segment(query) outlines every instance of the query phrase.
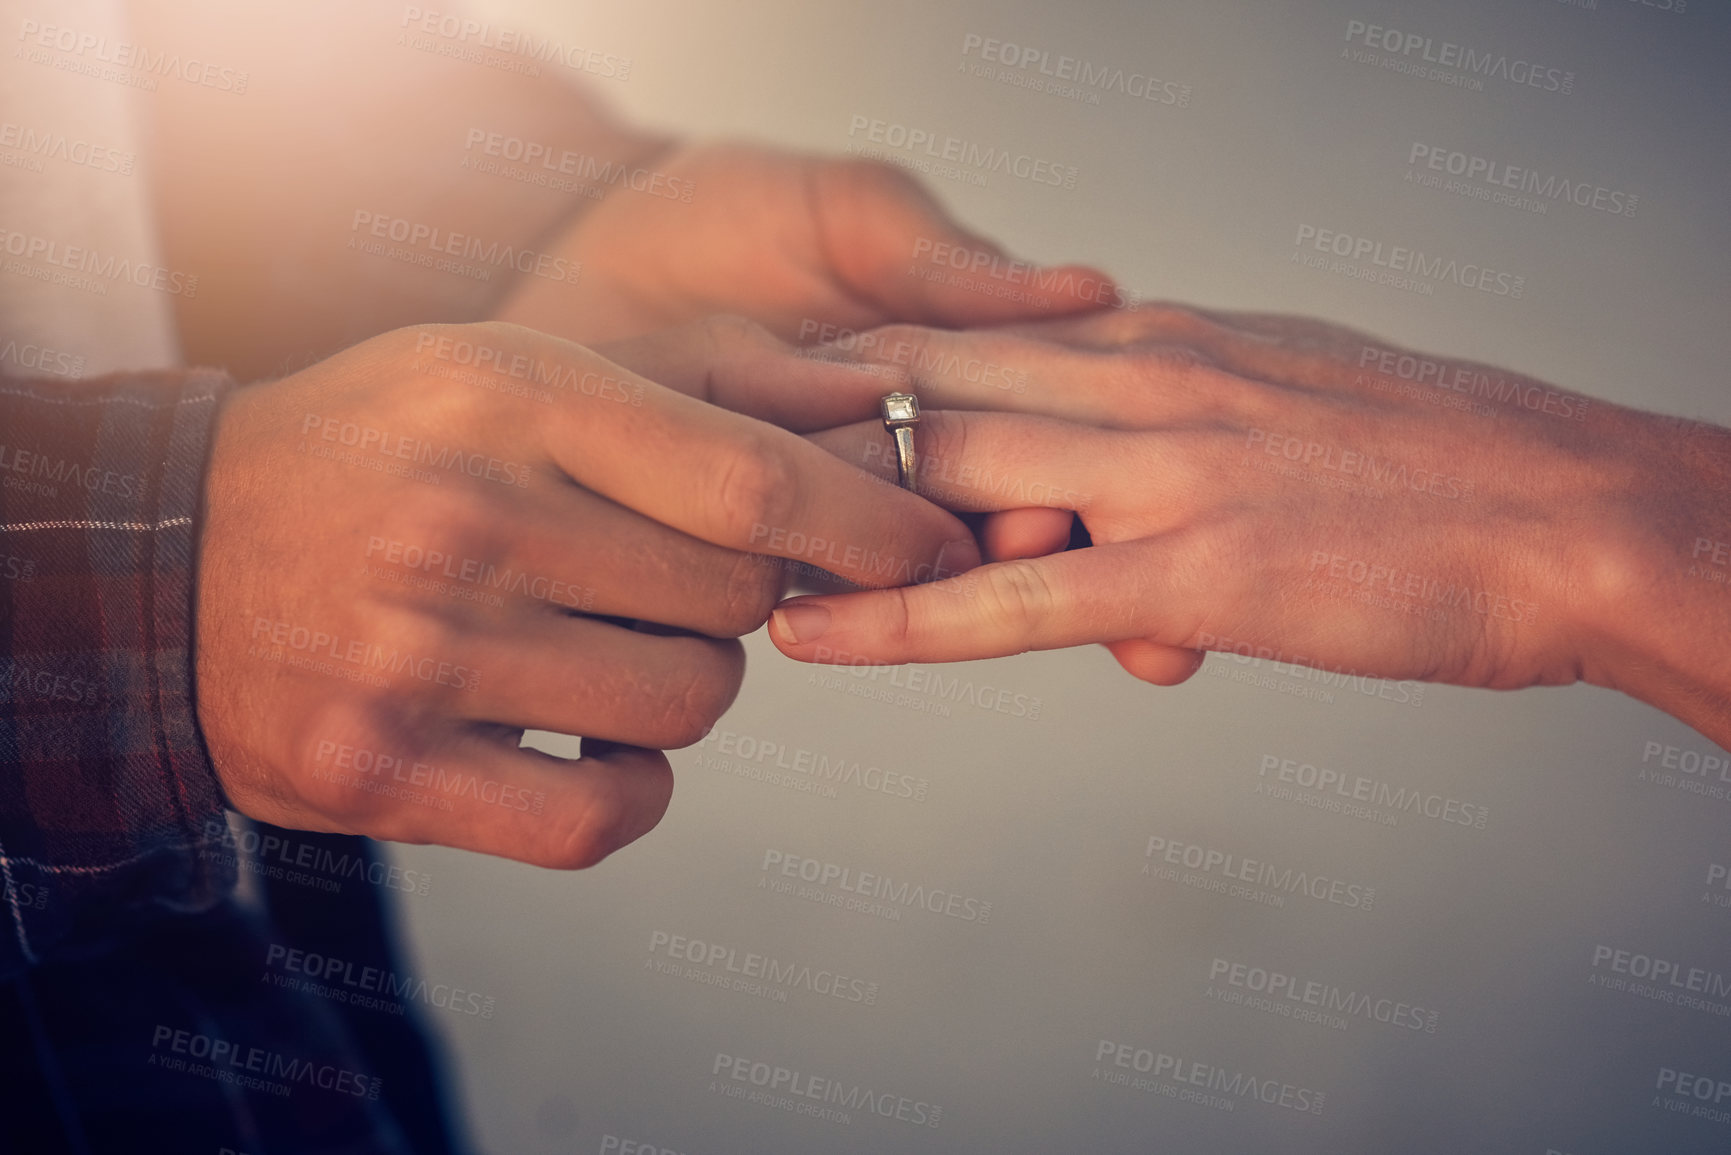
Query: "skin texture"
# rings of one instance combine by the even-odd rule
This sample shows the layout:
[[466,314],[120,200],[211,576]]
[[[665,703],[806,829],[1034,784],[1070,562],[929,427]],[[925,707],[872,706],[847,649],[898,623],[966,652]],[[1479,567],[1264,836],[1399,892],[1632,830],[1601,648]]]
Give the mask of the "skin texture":
[[[425,326],[388,333],[270,386],[243,391],[223,411],[210,472],[199,578],[197,664],[199,717],[230,803],[248,815],[283,825],[469,848],[554,867],[586,867],[652,828],[667,807],[672,777],[662,749],[696,742],[734,699],[744,668],[737,636],[758,629],[785,588],[787,569],[768,554],[802,560],[819,540],[863,546],[854,564],[840,554],[824,563],[858,583],[920,579],[978,563],[968,528],[932,504],[889,488],[789,432],[714,403],[812,426],[830,414],[804,411],[802,396],[865,398],[876,378],[801,356],[748,323],[724,320],[615,351],[617,359],[512,325]],[[536,398],[499,392],[510,373],[461,366],[483,348],[491,364],[561,375]],[[517,746],[526,727],[586,735],[582,759],[566,761]],[[665,388],[628,368],[652,348]]]
[[933,261],[937,253],[958,264],[1010,260],[996,244],[957,225],[923,187],[900,171],[877,163],[805,156],[740,144],[684,146],[656,160],[653,170],[690,195],[690,202],[636,192],[621,192],[576,219],[549,244],[549,250],[583,266],[584,279],[570,291],[540,278],[523,278],[496,316],[588,343],[640,334],[715,313],[744,313],[789,341],[834,340],[834,329],[859,330],[898,320],[946,327],[980,325],[1088,311],[1113,298],[1114,286],[1106,275],[1079,265],[1043,270],[1058,288],[1040,302],[992,295],[987,277],[970,283],[915,274],[953,271],[954,265]]
[[[652,293],[626,243],[633,228],[691,254],[702,250],[651,211],[607,222],[612,265],[589,249],[591,233],[576,227],[543,250],[585,268],[578,284],[524,277],[523,307],[500,310],[506,318],[534,315],[550,330],[616,337],[607,354],[652,381],[717,405],[675,441],[654,427],[572,434],[587,465],[605,448],[614,468],[603,480],[577,472],[576,482],[643,514],[637,517],[548,479],[561,469],[525,458],[545,433],[546,406],[430,376],[400,333],[377,339],[232,400],[217,430],[200,575],[199,715],[232,805],[248,815],[291,827],[344,830],[404,841],[444,843],[561,867],[586,866],[651,829],[667,808],[671,774],[659,750],[698,741],[732,701],[744,669],[738,645],[650,635],[643,630],[739,635],[759,628],[782,590],[782,573],[755,555],[780,554],[863,585],[923,579],[975,565],[978,550],[964,525],[919,499],[889,490],[761,421],[710,445],[740,412],[800,433],[848,421],[885,391],[881,376],[795,354],[765,329],[711,312],[724,305],[763,309],[786,331],[793,311],[830,323],[863,323],[900,315],[997,322],[1013,312],[994,296],[933,290],[873,254],[909,252],[919,236],[997,252],[955,225],[911,182],[873,166],[797,160],[753,149],[707,153],[706,181],[727,183],[717,160],[736,162],[735,195],[808,197],[814,179],[843,207],[820,226],[761,215],[766,258],[739,268],[741,253],[722,247],[664,293]],[[584,619],[560,622],[568,643],[552,651],[539,623],[479,628],[472,603],[435,599],[437,615],[396,604],[405,591],[358,579],[369,540],[408,541],[502,569],[520,554],[524,534],[581,587],[637,595],[576,608],[645,622],[636,633]],[[489,458],[530,463],[530,488],[457,480],[461,493],[364,473],[323,460],[288,458],[308,413],[449,446],[485,431]],[[471,693],[400,678],[365,706],[351,684],[246,656],[273,636],[260,620],[417,652],[484,653],[472,666],[506,671]],[[543,793],[546,816],[460,799],[453,813],[327,780],[346,747],[521,784],[520,797]],[[516,746],[525,727],[586,735],[585,757],[573,767]],[[742,552],[694,569],[688,533]],[[567,684],[566,695],[536,702],[542,683]],[[800,468],[783,459],[792,445],[807,453]],[[611,404],[585,399],[594,413],[618,416]],[[945,541],[928,541],[933,522],[948,527]],[[1044,313],[1088,307],[1076,297]],[[562,343],[564,359],[594,355]],[[704,582],[649,581],[673,573]],[[629,313],[606,302],[638,300]],[[339,747],[321,763],[320,742]]]
[[[1160,304],[992,332],[953,333],[897,327],[876,334],[867,357],[933,367],[909,378],[929,414],[917,433],[924,495],[956,510],[997,511],[984,534],[993,565],[943,582],[909,589],[791,600],[776,614],[771,636],[786,655],[812,662],[956,661],[1102,641],[1132,674],[1159,685],[1184,681],[1213,648],[1362,674],[1500,689],[1586,681],[1630,693],[1682,719],[1722,745],[1731,742],[1731,681],[1722,659],[1731,631],[1726,555],[1731,537],[1731,431],[1618,407],[1492,367],[1414,354],[1347,330],[1302,318],[1219,314]],[[871,422],[815,436],[843,459],[894,477],[887,436]],[[984,388],[957,370],[973,362],[1014,367],[1024,389]],[[1067,551],[1068,510],[1081,517],[1093,548]]]
[[[667,806],[668,765],[657,749],[695,742],[734,698],[743,664],[734,636],[758,628],[782,590],[783,571],[744,554],[796,553],[868,584],[930,575],[936,525],[961,540],[942,564],[963,569],[978,555],[960,522],[859,474],[767,425],[684,408],[686,425],[615,428],[579,418],[648,412],[564,393],[554,407],[436,377],[399,327],[429,322],[518,321],[593,346],[659,384],[802,432],[849,420],[882,391],[878,378],[793,357],[765,332],[714,314],[750,312],[787,337],[805,325],[984,324],[1091,308],[1075,289],[1028,305],[906,274],[921,240],[996,258],[999,249],[957,225],[913,180],[879,165],[813,159],[739,145],[681,149],[610,118],[591,92],[554,68],[535,78],[456,61],[403,44],[404,6],[339,0],[260,8],[201,0],[157,0],[132,6],[137,38],[250,73],[245,94],[168,84],[141,104],[165,264],[200,276],[199,293],[174,300],[185,359],[271,384],[239,393],[217,428],[199,576],[198,712],[233,806],[279,824],[462,846],[558,866],[584,866],[647,831]],[[529,466],[527,487],[446,476],[438,487],[298,453],[298,446],[343,450],[302,429],[307,414]],[[596,594],[569,611],[519,597],[498,608],[376,576],[412,574],[367,545],[377,539],[540,574]],[[289,666],[280,628],[419,653],[482,675],[474,691],[397,675],[388,690]],[[454,811],[328,779],[358,749],[420,763],[522,787],[507,804],[455,797]],[[457,233],[575,274],[554,278],[497,267],[481,280],[366,251],[379,220]],[[531,142],[594,169],[654,172],[690,201],[605,181],[579,193],[487,172],[493,135]],[[516,747],[529,726],[586,734],[585,757],[573,766]],[[598,354],[563,345],[553,360],[591,366]],[[1072,269],[1097,298],[1112,289],[1100,274]],[[809,492],[822,498],[784,509],[776,503]],[[611,453],[605,477],[584,472]],[[540,814],[516,808],[540,793]]]
[[[948,660],[1101,640],[1136,677],[1169,685],[1193,674],[1205,648],[1232,648],[1363,673],[1501,687],[1593,680],[1656,703],[1726,744],[1731,690],[1716,673],[1730,628],[1718,546],[1727,542],[1727,434],[1539,389],[1586,420],[1500,401],[1490,419],[1437,403],[1461,398],[1363,361],[1366,338],[1308,320],[1205,314],[1170,305],[1092,314],[1115,290],[1098,272],[1061,268],[1038,298],[995,295],[1005,278],[950,276],[1006,259],[898,171],[741,145],[684,146],[619,124],[568,77],[508,75],[400,45],[402,7],[332,0],[269,8],[162,0],[133,6],[138,39],[251,72],[245,96],[169,84],[142,104],[166,265],[200,275],[199,294],[174,300],[187,361],[228,367],[242,381],[293,375],[235,398],[218,427],[200,580],[199,709],[232,801],[245,812],[281,823],[472,847],[554,865],[585,865],[648,829],[666,806],[665,747],[693,739],[730,701],[741,674],[729,635],[747,631],[781,589],[749,584],[740,552],[794,542],[808,563],[913,552],[903,539],[833,524],[897,497],[851,473],[813,509],[838,551],[690,520],[726,477],[758,478],[757,501],[795,480],[764,425],[729,441],[727,470],[693,428],[655,434],[649,448],[670,451],[654,474],[583,475],[569,446],[619,447],[596,426],[428,372],[398,326],[499,317],[605,350],[559,350],[584,366],[603,355],[653,381],[800,433],[884,478],[894,476],[885,436],[870,418],[882,391],[911,382],[933,412],[920,432],[927,495],[983,516],[979,537],[995,565],[947,584],[826,601],[828,633],[786,614],[772,636],[800,659]],[[450,555],[504,568],[529,540],[597,597],[583,618],[521,597],[499,608],[379,578],[369,542],[436,535]],[[530,466],[526,488],[453,477],[437,487],[296,453],[307,412]],[[344,638],[487,657],[475,691],[398,676],[388,692],[252,656],[282,621]],[[535,786],[541,814],[457,798],[454,812],[311,777],[322,740]],[[578,277],[452,276],[350,246],[369,236],[357,213],[427,225],[560,262]],[[689,198],[614,186],[600,200],[464,166],[489,155],[477,129],[651,174]],[[693,322],[737,312],[802,345],[901,321],[825,354],[875,363],[879,376],[839,374],[735,321]],[[528,724],[592,735],[575,768],[516,748]],[[1077,509],[1096,548],[1063,554]],[[696,564],[694,537],[707,537],[732,563]],[[599,600],[653,588],[654,606]],[[1433,357],[1437,377],[1467,366]],[[1019,325],[970,335],[938,329]]]

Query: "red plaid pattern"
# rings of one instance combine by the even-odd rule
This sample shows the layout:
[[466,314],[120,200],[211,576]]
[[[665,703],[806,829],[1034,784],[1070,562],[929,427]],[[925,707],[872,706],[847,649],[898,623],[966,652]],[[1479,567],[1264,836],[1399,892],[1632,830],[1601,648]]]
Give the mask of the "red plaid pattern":
[[194,581],[202,486],[214,418],[229,381],[219,372],[122,374],[77,383],[0,380],[0,876],[6,909],[0,912],[0,978],[90,939],[102,938],[158,910],[194,911],[216,904],[233,886],[233,868],[222,857],[200,853],[208,822],[223,815],[223,797],[196,723],[193,692]]

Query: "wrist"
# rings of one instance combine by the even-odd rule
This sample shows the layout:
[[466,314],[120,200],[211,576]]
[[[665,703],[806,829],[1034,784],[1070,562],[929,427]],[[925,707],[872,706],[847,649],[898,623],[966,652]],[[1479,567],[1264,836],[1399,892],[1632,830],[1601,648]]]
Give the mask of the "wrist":
[[[586,345],[662,327],[635,325],[620,320],[633,314],[637,295],[622,272],[638,272],[631,254],[633,233],[641,227],[643,206],[630,203],[634,198],[656,204],[691,199],[693,182],[675,174],[685,142],[673,137],[634,135],[628,144],[605,158],[580,157],[581,193],[541,232],[538,248],[555,259],[551,270],[537,266],[517,269],[486,313],[488,319],[508,321]],[[620,249],[627,253],[621,269]]]
[[1731,429],[1639,414],[1640,432],[1627,439],[1627,461],[1641,463],[1628,471],[1612,506],[1593,518],[1583,563],[1580,668],[1583,680],[1629,694],[1680,719],[1722,747],[1731,748],[1731,590]]

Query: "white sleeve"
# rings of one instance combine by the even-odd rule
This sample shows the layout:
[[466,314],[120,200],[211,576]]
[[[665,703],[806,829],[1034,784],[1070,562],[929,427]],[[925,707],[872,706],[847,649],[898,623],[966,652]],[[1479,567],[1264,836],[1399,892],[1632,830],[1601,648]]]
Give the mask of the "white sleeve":
[[88,376],[116,370],[173,367],[180,363],[171,296],[150,286],[162,268],[138,103],[155,99],[135,70],[116,64],[132,51],[123,0],[0,0],[0,49],[6,59],[0,70],[0,377]]

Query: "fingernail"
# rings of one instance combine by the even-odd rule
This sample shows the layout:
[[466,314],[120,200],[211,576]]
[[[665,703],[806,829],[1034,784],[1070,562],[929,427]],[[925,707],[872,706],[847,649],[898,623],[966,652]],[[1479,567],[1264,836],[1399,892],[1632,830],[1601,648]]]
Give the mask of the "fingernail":
[[827,607],[821,604],[806,602],[796,602],[776,609],[772,614],[779,633],[795,644],[806,644],[822,636],[830,626],[831,614]]

